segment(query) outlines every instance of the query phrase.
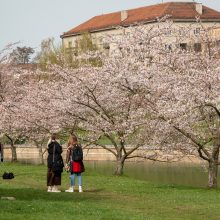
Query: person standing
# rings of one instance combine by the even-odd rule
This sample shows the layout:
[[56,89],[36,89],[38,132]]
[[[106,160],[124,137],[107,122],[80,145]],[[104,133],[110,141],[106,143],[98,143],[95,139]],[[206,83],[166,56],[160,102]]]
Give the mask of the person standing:
[[60,192],[62,191],[58,190],[57,186],[61,185],[61,174],[63,171],[63,161],[61,153],[62,153],[62,147],[56,140],[56,136],[54,133],[51,137],[51,138],[48,143],[48,149],[47,167],[48,165],[47,180],[48,192]]
[[83,192],[82,187],[82,175],[81,173],[85,171],[84,165],[83,162],[83,153],[81,145],[79,144],[76,136],[70,136],[67,146],[66,163],[67,166],[69,163],[70,179],[70,185],[69,189],[65,190],[65,192],[74,192],[75,178],[76,175],[78,178],[79,193]]
[[0,141],[0,161],[3,162],[3,145]]

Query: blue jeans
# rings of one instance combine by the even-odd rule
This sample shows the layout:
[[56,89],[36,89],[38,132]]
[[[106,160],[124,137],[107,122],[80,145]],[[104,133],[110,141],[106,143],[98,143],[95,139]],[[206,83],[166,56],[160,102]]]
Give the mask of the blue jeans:
[[78,179],[78,185],[81,186],[82,186],[82,178],[81,173],[72,173],[70,176],[70,182],[71,186],[74,186],[75,184],[75,175],[77,175]]

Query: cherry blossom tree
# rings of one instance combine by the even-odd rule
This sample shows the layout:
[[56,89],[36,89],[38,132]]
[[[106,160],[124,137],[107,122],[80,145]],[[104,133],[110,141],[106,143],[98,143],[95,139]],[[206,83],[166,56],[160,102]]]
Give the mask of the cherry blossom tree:
[[[136,96],[129,93],[126,90],[122,91],[119,84],[115,81],[114,74],[108,71],[104,72],[102,68],[98,68],[84,67],[80,69],[71,69],[57,66],[53,68],[53,77],[48,81],[43,83],[42,86],[46,86],[37,93],[39,94],[45,91],[44,100],[50,100],[49,108],[50,115],[55,115],[56,124],[60,126],[63,129],[71,129],[77,122],[78,128],[84,131],[83,140],[90,144],[100,146],[112,153],[116,158],[117,163],[116,164],[115,174],[120,175],[122,174],[125,160],[139,155],[134,154],[135,150],[145,145],[145,144],[149,137],[148,136],[146,122],[142,119],[146,117],[145,108],[141,107],[140,100]],[[107,144],[103,144],[102,140],[103,138],[108,139]]]
[[[51,78],[43,83],[44,87],[38,94],[43,93],[42,98],[50,101],[50,115],[61,116],[56,118],[57,124],[64,129],[69,128],[77,121],[80,129],[85,131],[87,135],[86,139],[90,143],[101,146],[110,152],[115,155],[117,163],[115,173],[119,175],[122,174],[125,159],[138,156],[133,154],[137,149],[143,146],[149,149],[153,142],[156,136],[156,132],[161,116],[156,107],[156,103],[159,94],[153,86],[151,78],[155,75],[158,76],[161,72],[160,66],[166,65],[165,60],[163,56],[170,53],[164,45],[163,37],[170,31],[170,22],[163,24],[163,23],[149,30],[142,26],[124,31],[124,36],[114,36],[107,39],[117,47],[111,55],[101,53],[97,51],[92,56],[99,59],[102,59],[103,65],[97,68],[84,66],[74,70],[66,67],[53,66],[52,71]],[[108,138],[111,145],[101,144],[102,137]],[[162,126],[164,127],[169,120],[165,119]],[[178,48],[177,52],[182,52]],[[90,53],[87,58],[91,58]],[[171,149],[167,147],[164,149]]]
[[[53,66],[45,73],[39,72],[37,76],[43,76],[39,81],[32,80],[16,98],[22,97],[18,105],[25,109],[23,117],[29,122],[35,123],[38,127],[42,127],[49,131],[71,129],[77,124],[79,129],[84,132],[82,138],[90,144],[98,145],[115,155],[117,162],[115,172],[118,176],[122,174],[125,160],[134,157],[139,157],[144,155],[137,155],[137,149],[143,147],[147,150],[158,149],[167,152],[179,151],[185,154],[191,154],[197,151],[197,155],[202,159],[208,162],[209,170],[208,187],[217,187],[217,174],[219,162],[220,133],[219,126],[219,118],[220,114],[218,93],[219,89],[219,57],[218,47],[213,36],[210,35],[211,31],[198,22],[193,25],[201,27],[201,33],[196,35],[192,33],[194,26],[184,27],[173,26],[172,22],[166,22],[162,20],[155,26],[137,26],[130,28],[121,28],[121,35],[107,37],[102,41],[108,43],[113,48],[109,54],[98,51],[81,55],[82,60],[94,58],[102,61],[102,65],[95,67],[89,66],[89,62],[77,69],[72,69],[67,66]],[[103,145],[103,137],[109,141]],[[187,42],[187,47],[183,46],[182,42]],[[197,49],[199,44],[201,49]]]
[[19,112],[17,107],[19,102],[23,98],[24,94],[21,89],[22,85],[25,81],[23,77],[23,80],[19,78],[20,73],[18,68],[14,68],[10,66],[6,65],[4,65],[1,69],[0,73],[1,77],[1,99],[0,110],[1,114],[0,123],[0,129],[1,135],[5,135],[8,139],[10,143],[11,147],[12,155],[12,161],[17,161],[16,149],[15,144],[17,142],[22,138],[25,137],[24,130],[25,132],[25,125]]
[[[219,98],[218,94],[219,88],[219,71],[220,61],[218,57],[219,53],[219,49],[215,40],[210,34],[212,28],[206,28],[199,24],[202,30],[200,34],[196,36],[192,34],[192,27],[181,28],[187,35],[180,35],[178,28],[174,28],[168,24],[167,29],[168,33],[172,33],[169,41],[164,40],[166,35],[166,29],[164,25],[158,24],[158,29],[156,26],[146,33],[145,27],[132,28],[121,37],[115,38],[115,44],[119,45],[120,53],[124,53],[134,68],[134,63],[136,63],[138,71],[136,72],[125,69],[120,72],[119,76],[124,73],[124,81],[121,80],[122,87],[127,89],[133,93],[139,94],[142,99],[142,103],[146,108],[147,113],[151,108],[151,113],[158,121],[160,129],[155,129],[155,135],[154,146],[158,145],[162,145],[161,138],[164,140],[167,134],[175,134],[179,138],[174,138],[167,142],[163,149],[169,151],[176,150],[191,153],[196,149],[200,158],[208,162],[209,169],[208,186],[214,189],[217,185],[217,174],[219,162],[219,114]],[[185,42],[187,37],[189,45],[195,46],[195,43],[201,43],[202,49],[201,51],[184,48],[181,47],[181,42]],[[170,47],[165,46],[170,42]],[[122,60],[123,64],[127,60]],[[133,77],[129,74],[132,72]]]
[[7,47],[0,52],[1,63],[0,68],[0,98],[1,96],[0,109],[1,114],[0,123],[0,128],[1,136],[6,136],[11,146],[12,156],[12,161],[17,161],[16,147],[16,143],[22,139],[33,141],[39,149],[40,156],[43,158],[43,143],[45,143],[44,139],[48,136],[49,133],[54,131],[58,125],[50,121],[53,117],[57,119],[57,115],[53,116],[49,110],[49,101],[44,99],[43,93],[39,93],[43,96],[39,99],[38,91],[41,91],[41,78],[46,77],[46,73],[42,72],[38,72],[36,68],[30,68],[30,66],[19,66],[10,64],[10,57],[9,55],[13,45]]
[[163,75],[159,74],[152,79],[153,83],[155,87],[155,91],[159,94],[156,102],[155,109],[163,120],[176,131],[181,134],[190,141],[185,146],[192,146],[196,148],[200,157],[208,162],[209,169],[208,178],[208,186],[215,188],[217,185],[217,174],[219,162],[219,139],[220,135],[219,131],[219,99],[218,94],[219,86],[219,66],[220,62],[217,56],[216,51],[209,48],[209,50],[199,54],[185,53],[176,55],[174,52],[172,55],[172,63],[165,62],[166,68],[163,64],[160,68],[163,68]]
[[61,123],[63,116],[59,110],[59,106],[57,104],[53,105],[57,101],[52,102],[55,96],[54,95],[56,90],[52,91],[49,84],[51,75],[49,72],[44,72],[40,70],[35,70],[37,71],[29,72],[29,76],[30,80],[22,88],[26,95],[19,104],[19,108],[24,122],[26,126],[26,134],[28,141],[33,142],[35,146],[39,149],[39,153],[42,163],[44,162],[43,157],[46,147],[47,141],[52,133],[58,133],[64,129]]
[[[12,161],[16,161],[17,160],[16,149],[14,144],[16,140],[20,137],[21,133],[19,127],[15,128],[14,126],[18,121],[14,114],[12,108],[10,111],[8,107],[13,105],[13,102],[17,102],[20,98],[19,91],[18,93],[19,87],[19,83],[17,79],[18,79],[19,72],[12,68],[9,64],[9,54],[10,52],[13,48],[14,44],[10,44],[0,51],[0,110],[1,116],[0,121],[1,123],[0,128],[1,136],[5,135],[8,139],[10,141],[12,154]],[[17,134],[15,130],[19,131]]]

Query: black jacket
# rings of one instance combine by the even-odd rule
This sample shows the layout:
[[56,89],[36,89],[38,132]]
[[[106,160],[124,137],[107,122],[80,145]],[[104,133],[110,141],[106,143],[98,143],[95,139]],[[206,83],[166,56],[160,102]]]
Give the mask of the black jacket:
[[[48,155],[47,162],[48,168],[52,168],[53,160],[54,159],[55,164],[62,156],[61,157],[62,150],[62,146],[56,141],[52,141],[48,146]],[[54,157],[53,155],[54,153]]]

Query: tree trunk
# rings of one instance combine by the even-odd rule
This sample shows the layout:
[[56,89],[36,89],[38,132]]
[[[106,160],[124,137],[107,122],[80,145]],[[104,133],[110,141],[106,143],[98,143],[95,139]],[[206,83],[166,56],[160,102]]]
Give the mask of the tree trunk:
[[16,148],[14,144],[15,143],[11,143],[11,149],[12,157],[11,161],[13,162],[17,162],[17,155]]
[[217,182],[218,166],[218,161],[215,160],[211,160],[209,163],[208,174],[208,187],[211,188],[216,188],[217,186]]
[[116,162],[116,166],[114,174],[118,176],[121,176],[123,173],[123,171],[125,159],[124,157],[120,157],[118,158],[117,158]]
[[220,142],[220,135],[216,135],[216,138],[214,140],[214,146],[212,150],[211,159],[209,161],[208,178],[208,187],[211,188],[217,188],[217,183],[218,167],[219,154]]
[[11,151],[12,159],[11,157],[11,162],[17,162],[17,157],[16,146],[14,145],[15,141],[14,143],[13,138],[12,139],[9,135],[5,134],[5,135],[8,139],[10,141]]
[[44,164],[43,152],[42,145],[41,147],[40,145],[39,150],[40,164]]

